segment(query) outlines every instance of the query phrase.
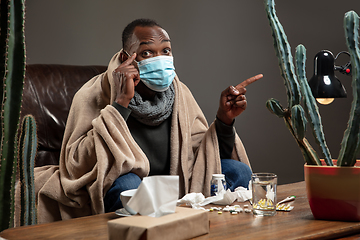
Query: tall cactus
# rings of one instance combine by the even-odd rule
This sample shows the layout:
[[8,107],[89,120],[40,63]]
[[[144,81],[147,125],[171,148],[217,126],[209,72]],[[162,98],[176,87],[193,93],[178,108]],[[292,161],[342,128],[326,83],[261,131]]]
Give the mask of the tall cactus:
[[34,167],[35,159],[37,151],[37,131],[35,119],[32,115],[27,115],[23,118],[22,122],[19,140],[18,168],[20,180],[20,185],[21,199],[20,224],[23,225],[31,225],[36,224],[37,220],[36,219],[35,194],[34,177]]
[[354,11],[350,11],[345,14],[344,21],[344,25],[346,41],[347,46],[350,53],[352,66],[352,80],[353,98],[348,125],[347,129],[345,130],[338,159],[337,166],[353,166],[356,162],[356,156],[360,149],[360,81],[360,64],[359,35],[359,17]]
[[[273,37],[275,50],[279,63],[281,75],[284,79],[288,97],[288,109],[283,109],[278,101],[273,99],[268,100],[266,106],[270,111],[280,117],[284,118],[286,125],[296,140],[303,154],[305,160],[308,164],[315,165],[320,165],[321,163],[317,154],[305,137],[306,126],[307,120],[304,114],[304,111],[301,105],[301,91],[305,101],[305,108],[310,119],[311,126],[315,137],[322,151],[328,165],[332,165],[331,156],[326,144],[322,128],[320,116],[312,95],[308,91],[309,88],[307,82],[305,74],[305,62],[306,58],[305,51],[305,47],[301,45],[297,46],[296,57],[296,75],[294,68],[290,45],[288,42],[285,32],[276,14],[274,0],[265,0],[265,8],[271,28]],[[298,78],[301,84],[301,88],[298,82]]]
[[[302,96],[304,101],[304,107],[307,113],[307,117],[311,120],[310,123],[316,142],[321,150],[327,165],[333,166],[331,155],[326,143],[320,116],[319,111],[307,80],[305,71],[306,51],[305,47],[302,45],[297,46],[295,56],[296,64],[296,77],[290,77],[286,78],[286,76],[294,76],[294,69],[292,66],[292,60],[290,46],[288,42],[284,31],[276,15],[274,0],[265,0],[265,7],[272,31],[275,49],[279,62],[282,77],[285,79],[288,95],[289,109],[284,109],[276,99],[269,99],[266,104],[268,109],[279,117],[283,117],[287,126],[297,142],[303,154],[305,161],[309,164],[322,165],[318,156],[305,137],[306,125],[307,120],[303,113],[303,109],[296,99],[298,79],[300,83]],[[350,11],[345,14],[344,23],[346,41],[351,57],[353,80],[352,84],[354,100],[353,100],[347,129],[344,134],[338,159],[337,165],[342,166],[353,166],[356,161],[356,155],[360,150],[360,53],[358,41],[359,17],[354,11]]]
[[[315,98],[313,96],[306,77],[305,67],[306,55],[306,48],[301,44],[297,46],[295,55],[297,75],[300,83],[304,101],[304,108],[306,109],[307,115],[310,120],[310,123],[314,137],[322,152],[324,156],[327,165],[332,166],[333,164],[331,155],[326,143],[323,128],[319,111],[316,102]],[[320,164],[320,162],[317,163]]]
[[[2,101],[1,108],[1,116],[0,121],[1,125],[0,174],[0,231],[9,227],[13,226],[14,202],[14,190],[17,160],[17,135],[19,124],[20,111],[25,71],[25,54],[24,31],[25,4],[24,0],[9,0],[7,1],[1,1],[1,46],[1,50],[5,59],[1,69],[1,77],[3,77],[3,86],[0,91],[0,96]],[[3,25],[5,21],[8,25]],[[7,30],[5,38],[5,29]]]

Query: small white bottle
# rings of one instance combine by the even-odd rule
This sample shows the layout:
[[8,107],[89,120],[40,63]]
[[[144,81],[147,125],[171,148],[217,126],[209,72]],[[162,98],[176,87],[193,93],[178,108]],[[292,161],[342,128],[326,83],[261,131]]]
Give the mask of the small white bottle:
[[222,190],[226,190],[226,186],[225,175],[223,174],[214,174],[212,175],[211,186],[211,196],[215,196],[216,195]]

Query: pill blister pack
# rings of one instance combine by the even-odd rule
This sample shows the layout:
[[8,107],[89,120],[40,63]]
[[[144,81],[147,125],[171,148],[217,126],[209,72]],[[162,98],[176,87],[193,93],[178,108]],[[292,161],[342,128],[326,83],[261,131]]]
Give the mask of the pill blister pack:
[[279,211],[284,211],[288,212],[292,210],[292,209],[295,207],[289,204],[277,204],[276,206],[276,210]]
[[276,210],[279,211],[284,211],[288,212],[292,210],[295,207],[287,203],[290,202],[291,202],[295,200],[296,198],[296,196],[292,195],[280,201],[276,204]]

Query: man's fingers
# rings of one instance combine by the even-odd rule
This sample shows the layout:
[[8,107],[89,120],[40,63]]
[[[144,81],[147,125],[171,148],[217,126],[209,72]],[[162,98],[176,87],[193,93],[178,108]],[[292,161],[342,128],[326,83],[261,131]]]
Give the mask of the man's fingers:
[[128,57],[128,59],[124,61],[121,65],[126,66],[132,64],[132,63],[135,59],[136,58],[136,54],[135,52],[132,56]]
[[242,94],[241,95],[235,96],[228,96],[227,98],[227,102],[231,104],[229,105],[240,105],[237,103],[241,102],[241,103],[245,101],[246,103],[246,96]]
[[136,53],[133,54],[133,55],[129,57],[117,67],[114,71],[114,72],[118,72],[131,71],[133,65],[134,70],[138,72],[137,64],[135,63]]
[[244,81],[236,86],[237,89],[242,88],[243,88],[258,80],[262,78],[263,76],[263,74],[259,74],[257,75],[252,77]]

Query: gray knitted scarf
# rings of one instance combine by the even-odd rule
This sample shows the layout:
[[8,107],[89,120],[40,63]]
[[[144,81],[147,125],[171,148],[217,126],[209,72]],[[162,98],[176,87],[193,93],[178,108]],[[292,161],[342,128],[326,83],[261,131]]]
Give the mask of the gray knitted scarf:
[[153,101],[147,100],[143,101],[142,97],[135,91],[134,97],[133,97],[128,106],[131,111],[131,115],[135,118],[140,122],[146,125],[153,126],[158,126],[172,114],[172,112],[175,95],[173,84],[172,83],[166,91],[157,93]]

